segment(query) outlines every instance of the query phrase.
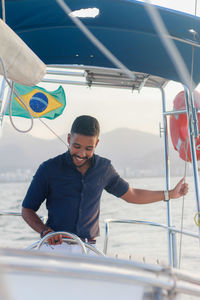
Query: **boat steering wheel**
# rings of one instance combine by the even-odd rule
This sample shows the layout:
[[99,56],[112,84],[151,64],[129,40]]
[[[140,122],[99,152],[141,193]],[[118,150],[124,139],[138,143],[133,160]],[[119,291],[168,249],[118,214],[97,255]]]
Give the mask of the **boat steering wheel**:
[[66,238],[63,238],[63,241],[67,243],[67,242],[72,241],[80,246],[82,250],[82,254],[87,254],[87,251],[85,246],[81,239],[76,235],[68,232],[63,231],[59,231],[57,232],[52,232],[44,236],[39,242],[35,249],[40,249],[41,247],[49,238],[54,236],[60,234],[64,236],[69,236],[70,239]]

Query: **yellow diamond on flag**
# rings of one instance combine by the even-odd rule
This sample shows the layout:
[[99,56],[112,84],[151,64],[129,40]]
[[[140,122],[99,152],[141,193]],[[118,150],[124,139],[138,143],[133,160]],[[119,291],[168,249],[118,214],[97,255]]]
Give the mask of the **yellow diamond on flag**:
[[[29,118],[31,114],[33,118],[46,118],[52,120],[60,116],[63,112],[65,108],[66,104],[66,99],[64,90],[61,85],[57,90],[53,91],[48,91],[42,87],[36,86],[30,87],[32,86],[25,86],[15,83],[14,86],[14,92],[12,98],[11,113],[8,107],[5,115],[10,115],[18,117]],[[19,95],[24,104],[18,99],[17,95]]]
[[[48,93],[47,93],[42,90],[36,88],[26,94],[22,95],[21,96],[22,100],[23,100],[30,110],[30,112],[34,118],[36,116],[41,117],[56,109],[57,109],[64,105],[61,103],[54,97]],[[24,105],[19,101],[17,97],[13,98],[25,109],[26,109]]]

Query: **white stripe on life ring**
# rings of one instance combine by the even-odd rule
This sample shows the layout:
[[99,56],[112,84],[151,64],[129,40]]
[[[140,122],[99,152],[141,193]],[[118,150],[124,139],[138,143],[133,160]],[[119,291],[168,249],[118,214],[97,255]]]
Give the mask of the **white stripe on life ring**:
[[177,121],[179,117],[179,114],[175,114],[174,116]]
[[200,145],[199,143],[196,147],[196,150],[199,151],[200,151]]
[[178,152],[180,152],[181,145],[182,143],[182,141],[179,137],[176,147]]

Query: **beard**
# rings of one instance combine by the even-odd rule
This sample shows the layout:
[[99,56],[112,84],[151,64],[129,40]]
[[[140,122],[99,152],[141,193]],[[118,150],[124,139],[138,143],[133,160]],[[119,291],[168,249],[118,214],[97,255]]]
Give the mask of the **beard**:
[[[79,168],[90,162],[92,158],[86,157],[88,156],[82,157],[77,156],[79,155],[73,154],[71,155],[70,153],[72,161],[74,165],[78,168]],[[80,162],[79,160],[80,158]]]

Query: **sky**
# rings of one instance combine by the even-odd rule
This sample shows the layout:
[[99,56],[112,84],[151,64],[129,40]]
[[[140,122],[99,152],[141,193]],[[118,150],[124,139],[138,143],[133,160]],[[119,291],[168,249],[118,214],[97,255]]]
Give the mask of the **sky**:
[[[110,88],[105,89],[94,87],[90,88],[84,87],[66,86],[65,89],[67,104],[66,108],[62,116],[52,121],[50,121],[43,119],[58,135],[62,135],[70,131],[71,124],[76,117],[83,114],[88,114],[94,116],[99,120],[101,127],[101,132],[104,133],[120,127],[124,127],[138,130],[154,134],[159,135],[159,123],[162,122],[162,109],[161,94],[159,90],[155,89],[144,88],[139,94],[135,91],[114,89]],[[155,4],[194,14],[195,10],[195,0],[154,0],[150,1]],[[165,89],[167,102],[167,108],[171,111],[173,108],[173,100],[177,93],[184,89],[177,83],[170,82]],[[56,138],[37,119],[34,123],[34,127],[31,132],[31,135],[42,138]],[[27,128],[30,124],[30,120],[24,120],[23,122],[16,117],[14,120],[17,126],[23,129]],[[48,90],[56,90],[59,85],[47,84],[39,84]],[[198,0],[197,15],[200,15],[200,1]],[[200,91],[200,86],[196,89]],[[9,122],[7,119],[5,123]]]

